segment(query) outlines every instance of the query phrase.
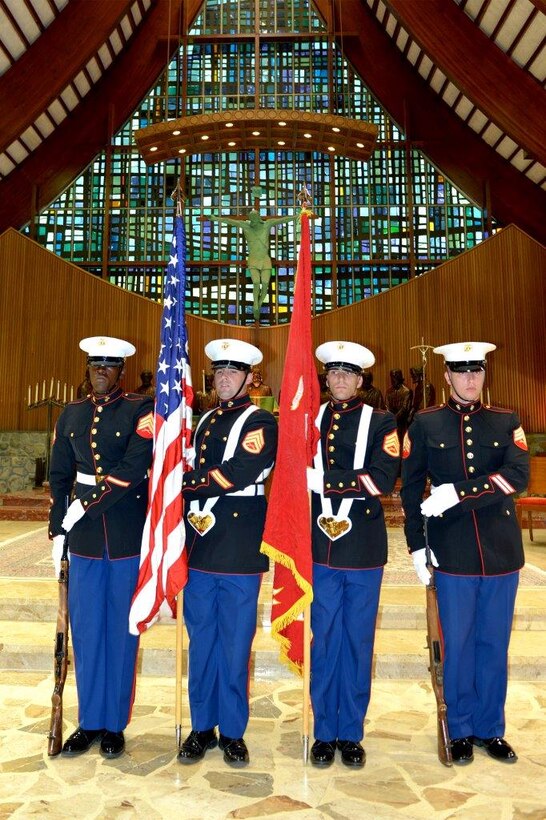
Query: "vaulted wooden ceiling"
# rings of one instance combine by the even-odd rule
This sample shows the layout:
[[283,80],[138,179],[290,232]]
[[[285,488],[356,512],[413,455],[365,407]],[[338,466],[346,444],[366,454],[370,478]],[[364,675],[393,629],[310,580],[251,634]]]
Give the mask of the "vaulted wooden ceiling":
[[[486,207],[501,224],[514,223],[546,244],[546,0],[315,0],[315,8],[334,25],[340,48],[390,115],[437,167],[481,207]],[[70,184],[104,147],[141,101],[177,48],[179,32],[199,11],[202,0],[0,0],[0,232],[10,226],[20,228]]]

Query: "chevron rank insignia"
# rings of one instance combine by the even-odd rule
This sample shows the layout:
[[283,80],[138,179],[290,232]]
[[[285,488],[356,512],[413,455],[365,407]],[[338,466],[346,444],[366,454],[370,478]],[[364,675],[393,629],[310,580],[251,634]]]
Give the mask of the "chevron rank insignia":
[[514,444],[522,450],[527,451],[528,447],[525,434],[523,429],[520,425],[513,433],[513,438]]
[[411,439],[406,431],[403,442],[403,447],[402,458],[404,459],[408,458],[411,452]]
[[400,456],[400,445],[398,436],[396,431],[393,431],[384,437],[382,450],[391,456],[397,458]]
[[149,413],[139,419],[136,430],[137,434],[143,438],[148,439],[153,438],[154,425],[153,412],[150,411]]
[[265,441],[263,431],[263,427],[259,429],[248,432],[242,442],[243,449],[249,453],[255,455],[259,454],[263,449],[265,445]]

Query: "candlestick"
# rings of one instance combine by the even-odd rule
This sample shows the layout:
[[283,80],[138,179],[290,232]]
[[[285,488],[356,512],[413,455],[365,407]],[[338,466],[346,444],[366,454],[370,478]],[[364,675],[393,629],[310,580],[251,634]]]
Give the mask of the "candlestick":
[[491,404],[490,397],[490,392],[488,387],[487,390],[487,404],[489,405]]
[[38,401],[38,383],[36,383],[35,392],[35,403],[39,402]]
[[442,386],[442,402],[444,405],[446,401],[445,392],[444,388]]
[[67,397],[67,387],[66,383],[64,383],[63,396],[63,402],[66,403]]
[[54,378],[52,376],[51,379],[49,391],[49,397],[52,397],[53,395]]
[[57,380],[56,395],[56,400],[59,400],[60,398],[60,382],[61,381]]
[[73,401],[74,393],[74,389],[73,385],[71,385],[70,394],[70,401]]
[[44,378],[42,388],[42,400],[45,400],[45,387],[46,383]]
[[28,404],[30,407],[31,401],[31,388],[29,384],[28,389]]

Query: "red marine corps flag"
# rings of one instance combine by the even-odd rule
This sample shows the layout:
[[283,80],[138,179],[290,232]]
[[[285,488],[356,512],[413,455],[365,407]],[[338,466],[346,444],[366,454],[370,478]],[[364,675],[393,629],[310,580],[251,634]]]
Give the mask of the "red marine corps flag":
[[303,612],[312,600],[312,564],[310,512],[306,469],[312,465],[319,433],[314,424],[319,408],[320,393],[313,353],[311,329],[311,267],[309,213],[303,209],[301,219],[301,240],[295,284],[293,309],[280,394],[279,429],[279,441],[261,550],[276,562],[272,606],[272,634],[281,643],[281,657],[301,674],[303,665]]
[[154,418],[154,453],[150,481],[147,517],[143,533],[139,577],[130,612],[129,623],[130,633],[137,634],[142,633],[157,620],[161,604],[166,600],[174,614],[175,598],[187,581],[187,559],[185,551],[185,531],[183,515],[182,476],[189,466],[187,460],[190,446],[193,394],[184,307],[186,276],[186,248],[183,218],[177,213],[164,292],[164,304],[160,339],[161,343],[156,376],[156,398]]

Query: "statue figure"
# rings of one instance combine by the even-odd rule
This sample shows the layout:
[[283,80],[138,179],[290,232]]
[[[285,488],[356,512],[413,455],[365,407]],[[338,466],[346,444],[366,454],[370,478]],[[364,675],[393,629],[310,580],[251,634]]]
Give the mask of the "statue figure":
[[413,393],[404,383],[404,377],[401,369],[391,369],[390,374],[391,385],[386,392],[386,401],[387,409],[395,415],[397,423],[397,430],[401,445],[408,426],[409,413],[411,409]]
[[146,370],[141,372],[140,377],[141,381],[141,385],[137,388],[136,387],[135,393],[148,396],[155,397],[155,389],[152,383],[153,379],[153,375],[152,371]]
[[371,406],[376,409],[385,409],[385,403],[381,391],[373,385],[373,373],[370,371],[363,371],[362,377],[363,381],[359,393],[362,399],[363,403]]
[[411,367],[410,372],[413,385],[413,398],[408,420],[408,427],[417,411],[426,407],[434,406],[436,398],[435,389],[433,385],[427,381],[423,389],[423,367]]
[[272,391],[270,387],[263,383],[262,374],[261,370],[257,367],[252,367],[252,381],[248,386],[248,393],[250,397],[273,396]]
[[253,208],[247,217],[205,216],[200,217],[202,221],[213,221],[230,225],[242,230],[246,240],[248,249],[247,268],[253,284],[253,313],[255,320],[259,322],[260,309],[266,297],[272,270],[272,262],[269,252],[269,237],[272,228],[276,225],[296,220],[298,215],[287,217],[270,217],[262,218],[257,210]]

